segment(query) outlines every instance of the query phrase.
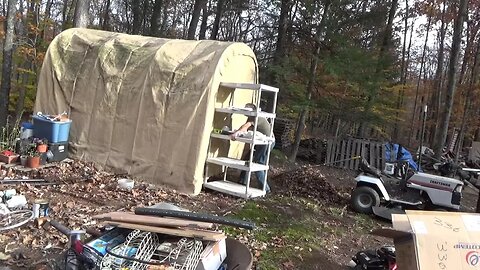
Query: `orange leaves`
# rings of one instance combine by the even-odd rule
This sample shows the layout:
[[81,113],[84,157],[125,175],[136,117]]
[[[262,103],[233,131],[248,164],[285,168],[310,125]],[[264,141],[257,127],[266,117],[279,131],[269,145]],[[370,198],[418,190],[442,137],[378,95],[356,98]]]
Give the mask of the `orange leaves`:
[[23,46],[19,46],[17,50],[17,52],[21,55],[23,55],[29,57],[34,57],[36,54],[36,49],[31,47]]

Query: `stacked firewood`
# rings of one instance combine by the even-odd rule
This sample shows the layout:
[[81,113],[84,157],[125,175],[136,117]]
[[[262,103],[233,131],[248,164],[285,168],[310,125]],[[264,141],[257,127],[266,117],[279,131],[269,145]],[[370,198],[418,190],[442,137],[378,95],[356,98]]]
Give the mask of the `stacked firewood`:
[[281,118],[277,118],[275,121],[273,132],[274,132],[276,142],[275,143],[275,148],[282,149],[284,149],[288,147],[292,144],[292,139],[294,134],[295,123],[293,120]]

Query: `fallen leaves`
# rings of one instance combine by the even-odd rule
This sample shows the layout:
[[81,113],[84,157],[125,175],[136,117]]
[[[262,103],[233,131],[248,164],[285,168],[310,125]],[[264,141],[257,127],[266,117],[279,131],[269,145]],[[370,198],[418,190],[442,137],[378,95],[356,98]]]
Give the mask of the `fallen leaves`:
[[10,259],[12,257],[8,254],[6,254],[2,252],[0,252],[0,261],[6,261]]
[[[101,227],[91,217],[100,213],[116,211],[132,211],[137,207],[149,206],[161,202],[169,202],[193,211],[214,212],[219,210],[217,205],[237,205],[240,200],[223,194],[206,193],[196,196],[182,194],[164,187],[144,183],[136,179],[134,188],[130,191],[121,190],[117,186],[117,179],[125,175],[117,175],[101,170],[92,163],[75,161],[67,163],[59,163],[55,166],[22,175],[16,174],[10,170],[0,170],[0,174],[12,178],[42,178],[48,181],[62,183],[62,185],[52,186],[14,185],[3,185],[0,189],[9,188],[15,188],[19,194],[25,195],[30,207],[35,199],[45,199],[49,201],[49,217],[72,229],[80,229],[84,230],[91,227],[96,228]],[[11,243],[0,255],[8,264],[20,267],[31,264],[37,261],[59,253],[67,247],[68,238],[52,228],[38,228],[32,221],[20,228],[4,231],[0,235],[0,243]],[[19,250],[28,250],[27,253],[19,253]]]
[[274,181],[279,183],[285,188],[279,191],[287,195],[296,195],[312,199],[318,202],[330,204],[344,205],[347,204],[350,188],[342,187],[337,187],[328,182],[325,176],[320,171],[317,166],[303,166],[301,168],[283,173],[275,177]]

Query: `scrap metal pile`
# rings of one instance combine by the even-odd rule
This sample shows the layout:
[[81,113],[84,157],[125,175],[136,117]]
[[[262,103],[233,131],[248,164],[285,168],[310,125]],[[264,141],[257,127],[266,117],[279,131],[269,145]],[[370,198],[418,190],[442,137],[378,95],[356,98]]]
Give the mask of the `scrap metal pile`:
[[[51,225],[70,239],[69,248],[66,254],[65,265],[66,269],[76,269],[77,265],[84,269],[121,269],[142,270],[147,269],[154,270],[207,270],[232,269],[236,267],[244,269],[243,265],[251,265],[252,257],[246,246],[237,242],[237,247],[228,251],[226,235],[217,229],[212,222],[241,228],[254,229],[254,224],[245,221],[229,219],[208,214],[194,213],[167,203],[160,203],[154,206],[146,208],[138,208],[133,212],[109,212],[92,217],[106,226],[92,238],[82,241],[83,230],[72,230],[53,220],[49,220],[42,224],[44,228]],[[246,256],[239,254],[238,249],[244,249]],[[237,240],[229,239],[230,243]]]
[[[104,171],[90,163],[78,161],[70,161],[56,164],[54,167],[44,168],[40,170],[20,173],[10,168],[0,167],[0,187],[1,191],[15,190],[16,195],[23,196],[26,200],[18,208],[31,213],[37,200],[46,200],[48,204],[48,219],[58,221],[67,227],[76,230],[102,227],[107,223],[93,217],[100,214],[114,212],[132,212],[137,208],[147,207],[166,200],[171,203],[193,211],[207,212],[220,215],[242,204],[237,199],[219,194],[201,194],[195,197],[179,193],[169,189],[135,181],[135,185],[132,189],[124,190],[119,185],[119,181],[125,175],[117,175]],[[51,265],[56,256],[68,246],[68,238],[59,233],[52,228],[42,229],[38,221],[29,215],[27,221],[12,227],[16,222],[11,219],[4,227],[10,227],[0,233],[0,263],[22,268],[32,266]],[[43,179],[32,184],[28,179]],[[6,195],[14,195],[10,191]]]

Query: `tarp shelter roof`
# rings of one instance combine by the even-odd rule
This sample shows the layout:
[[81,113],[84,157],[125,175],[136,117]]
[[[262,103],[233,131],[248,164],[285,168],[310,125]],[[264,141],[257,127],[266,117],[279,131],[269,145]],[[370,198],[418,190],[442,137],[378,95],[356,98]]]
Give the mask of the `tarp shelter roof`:
[[[236,82],[255,83],[258,77],[256,59],[252,50],[245,44],[207,40],[199,41],[175,40],[138,36],[94,30],[73,28],[63,32],[54,39],[48,48],[40,74],[36,102],[34,110],[49,114],[56,114],[66,111],[73,121],[70,132],[70,156],[94,162],[144,179],[154,184],[164,184],[175,188],[182,192],[197,193],[201,190],[204,166],[207,155],[210,135],[214,119],[214,109],[216,105],[228,102],[228,96],[218,99],[217,94],[220,82]],[[245,94],[245,101],[251,100],[251,95]]]

